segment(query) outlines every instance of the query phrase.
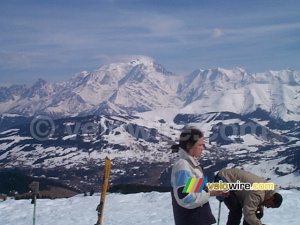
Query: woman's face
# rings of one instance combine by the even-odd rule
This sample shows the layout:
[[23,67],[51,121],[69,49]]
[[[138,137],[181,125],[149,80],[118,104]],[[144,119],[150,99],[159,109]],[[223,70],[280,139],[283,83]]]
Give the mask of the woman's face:
[[202,151],[204,151],[205,150],[204,145],[204,139],[203,137],[199,139],[194,145],[188,144],[187,148],[188,148],[189,151],[188,154],[193,157],[200,157],[202,153]]

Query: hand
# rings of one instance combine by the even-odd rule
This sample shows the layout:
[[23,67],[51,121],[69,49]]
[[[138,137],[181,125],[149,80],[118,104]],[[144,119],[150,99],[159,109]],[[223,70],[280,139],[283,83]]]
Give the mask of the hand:
[[264,213],[263,211],[264,209],[262,205],[259,205],[257,208],[256,213],[255,213],[257,218],[260,219],[263,217]]
[[212,196],[222,196],[223,192],[224,191],[211,190],[209,192],[211,197]]
[[263,212],[264,210],[264,206],[262,205],[260,205],[257,207],[257,211]]
[[229,196],[229,192],[225,193],[221,190],[210,190],[209,192],[211,197],[212,196],[222,196],[220,197],[225,198]]
[[221,196],[222,198],[226,198],[229,197],[230,193],[231,192],[223,192]]

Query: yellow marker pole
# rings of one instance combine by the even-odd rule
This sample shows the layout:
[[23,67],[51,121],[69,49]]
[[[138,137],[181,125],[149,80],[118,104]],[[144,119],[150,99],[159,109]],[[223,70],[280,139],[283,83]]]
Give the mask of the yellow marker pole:
[[111,162],[109,158],[107,156],[105,160],[105,165],[103,179],[102,189],[100,203],[97,208],[96,210],[98,213],[98,219],[96,224],[94,225],[102,225],[102,221],[104,208],[105,200],[108,184],[111,167]]

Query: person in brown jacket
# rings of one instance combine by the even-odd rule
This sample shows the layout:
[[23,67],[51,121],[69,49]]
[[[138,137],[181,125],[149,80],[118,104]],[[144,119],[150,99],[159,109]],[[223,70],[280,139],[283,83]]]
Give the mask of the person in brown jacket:
[[[263,215],[263,210],[264,206],[268,208],[277,208],[281,206],[282,200],[282,196],[274,190],[247,190],[243,189],[243,190],[230,191],[229,197],[224,199],[225,204],[229,210],[227,225],[239,225],[243,214],[244,214],[244,220],[243,225],[262,225],[261,219]],[[267,183],[266,180],[252,173],[239,169],[234,168],[232,169],[223,169],[216,175],[215,180],[216,181],[222,180],[228,183],[247,183],[252,185],[255,183]]]

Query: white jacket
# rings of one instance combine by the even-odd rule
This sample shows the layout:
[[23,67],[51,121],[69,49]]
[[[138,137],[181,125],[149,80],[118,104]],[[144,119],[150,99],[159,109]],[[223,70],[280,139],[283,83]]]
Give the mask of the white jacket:
[[181,199],[178,194],[178,189],[180,189],[179,192],[183,190],[189,178],[203,178],[204,174],[200,165],[193,157],[188,155],[183,149],[179,148],[179,159],[174,165],[172,169],[171,178],[171,185],[173,189],[175,198],[178,204],[183,207],[189,209],[193,209],[201,206],[208,202],[210,196],[209,192],[204,191],[203,189],[201,193],[189,193],[188,195]]

